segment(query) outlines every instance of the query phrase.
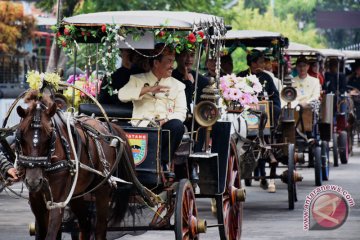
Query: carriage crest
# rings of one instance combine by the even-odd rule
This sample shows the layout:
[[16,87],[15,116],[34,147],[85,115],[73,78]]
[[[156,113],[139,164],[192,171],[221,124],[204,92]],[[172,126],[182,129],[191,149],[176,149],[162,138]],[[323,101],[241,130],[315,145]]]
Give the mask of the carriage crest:
[[141,164],[146,158],[147,154],[148,142],[148,134],[142,133],[126,133],[126,135],[129,141],[131,148],[134,160],[135,165],[137,166]]

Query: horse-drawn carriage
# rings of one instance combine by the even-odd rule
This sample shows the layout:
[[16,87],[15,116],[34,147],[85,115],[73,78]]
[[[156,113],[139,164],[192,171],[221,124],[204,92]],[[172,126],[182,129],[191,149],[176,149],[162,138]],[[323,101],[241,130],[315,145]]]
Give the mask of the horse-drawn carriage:
[[[208,99],[195,106],[195,117],[202,127],[206,129],[205,150],[201,152],[194,152],[195,125],[193,120],[190,137],[183,139],[191,145],[178,155],[197,163],[199,167],[199,181],[191,182],[187,179],[174,179],[171,168],[170,173],[163,169],[161,160],[162,135],[166,133],[157,122],[147,119],[152,123],[152,127],[123,127],[125,133],[115,124],[127,120],[135,120],[122,115],[123,111],[115,106],[102,106],[90,95],[74,85],[59,83],[52,77],[44,76],[40,86],[32,83],[42,90],[46,85],[50,86],[50,98],[34,93],[28,97],[29,109],[17,108],[19,115],[23,118],[16,136],[17,163],[25,175],[24,179],[30,191],[30,201],[36,220],[35,234],[37,239],[49,238],[55,239],[56,235],[61,236],[61,231],[67,231],[65,224],[62,228],[63,208],[69,203],[78,218],[79,228],[75,231],[80,231],[83,237],[89,237],[93,234],[99,239],[105,238],[106,231],[141,230],[174,230],[176,239],[198,239],[200,233],[206,232],[207,222],[199,218],[196,206],[196,197],[210,197],[216,199],[216,204],[218,224],[212,227],[219,227],[220,239],[239,239],[241,234],[242,214],[242,202],[245,198],[245,191],[241,188],[240,173],[237,152],[231,134],[231,122],[219,119],[217,89],[209,87],[207,93]],[[200,35],[196,51],[197,55],[197,72],[203,45],[206,53],[219,60],[219,52],[226,29],[222,19],[211,15],[183,12],[132,11],[87,14],[66,18],[58,28],[58,35],[62,46],[74,54],[74,69],[76,69],[77,49],[80,44],[95,45],[95,49],[103,49],[103,53],[97,52],[84,57],[90,60],[94,57],[97,70],[99,61],[106,63],[105,70],[109,76],[110,69],[107,57],[117,55],[119,46],[123,48],[130,48],[140,54],[136,46],[140,48],[144,44],[154,46],[154,39],[159,33],[168,32],[174,35],[165,39],[165,44],[173,44],[182,41],[174,34],[179,31],[194,35]],[[80,112],[93,116],[65,114],[55,108],[53,91],[60,86],[69,86],[76,90],[81,91],[96,104],[79,105]],[[136,214],[147,210],[151,213],[150,222],[143,224],[131,221],[129,225],[114,221],[124,216],[126,207],[131,205]],[[96,204],[96,231],[92,232],[86,214],[88,204],[84,203],[84,195],[91,192],[95,194],[86,197],[92,205]],[[108,221],[107,216],[109,201],[114,218]],[[169,159],[172,166],[176,166],[176,159]],[[199,186],[196,195],[192,186]],[[144,57],[157,57],[143,54]],[[76,240],[78,234],[72,234]],[[90,219],[94,219],[94,213]]]
[[[349,155],[352,151],[352,141],[353,137],[352,126],[354,122],[353,107],[353,103],[351,97],[347,94],[346,89],[346,81],[344,73],[345,55],[341,51],[333,49],[318,49],[319,53],[323,59],[325,64],[329,66],[329,78],[332,82],[324,83],[330,85],[336,85],[327,91],[333,91],[334,95],[334,102],[335,106],[334,111],[335,115],[334,122],[334,138],[336,142],[337,140],[338,152],[341,163],[346,164],[348,161]],[[334,166],[338,166],[338,156],[334,157]],[[334,68],[333,73],[332,74],[330,68]],[[337,76],[330,76],[335,75]]]
[[[323,91],[319,100],[311,104],[311,108],[299,109],[296,115],[297,127],[297,133],[299,145],[299,152],[308,152],[309,166],[313,166],[315,171],[315,184],[318,186],[322,185],[322,181],[329,179],[330,162],[329,158],[329,142],[333,139],[333,144],[332,148],[335,160],[338,155],[337,138],[333,138],[333,102],[334,94],[330,92],[325,95]],[[318,50],[304,44],[290,43],[289,47],[286,51],[286,54],[294,58],[306,57],[310,66],[309,68],[321,84],[319,70],[322,57]]]
[[[241,144],[238,145],[238,150],[242,153],[240,163],[242,174],[246,185],[250,186],[253,179],[274,179],[279,178],[288,185],[288,195],[289,209],[294,209],[294,204],[297,200],[296,187],[296,182],[302,180],[300,174],[296,172],[295,168],[298,157],[295,151],[295,127],[294,114],[285,106],[281,111],[280,121],[278,122],[280,107],[277,112],[271,99],[273,93],[268,96],[264,95],[258,105],[249,110],[250,113],[244,114],[239,118],[246,122],[247,128],[243,134],[239,134],[238,140]],[[277,67],[279,79],[283,79],[283,71],[284,68],[282,60],[284,47],[288,46],[288,39],[278,33],[259,31],[229,31],[225,38],[226,46],[232,49],[239,47],[251,53],[250,48],[256,47],[262,50],[273,58],[277,59],[278,63]],[[269,177],[265,173],[253,175],[255,168],[264,168],[267,161],[271,168]],[[280,162],[285,165],[287,169],[280,175],[276,175],[276,169]],[[281,80],[275,84],[278,89],[282,89],[283,80]],[[285,86],[285,97],[290,100],[289,92]],[[279,128],[283,129],[282,134],[277,133]]]

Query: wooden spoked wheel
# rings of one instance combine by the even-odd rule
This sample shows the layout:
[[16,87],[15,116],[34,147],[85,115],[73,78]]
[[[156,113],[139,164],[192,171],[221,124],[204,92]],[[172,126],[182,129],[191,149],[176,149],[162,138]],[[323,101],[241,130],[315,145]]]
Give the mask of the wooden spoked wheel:
[[228,159],[228,166],[227,170],[225,190],[223,194],[216,197],[217,211],[217,215],[219,226],[219,232],[221,240],[236,240],[240,239],[242,230],[243,204],[242,202],[244,199],[240,200],[239,194],[241,190],[241,181],[239,163],[237,156],[236,147],[235,142],[231,142],[230,149],[230,153]]
[[195,240],[199,239],[199,233],[206,231],[206,222],[198,219],[198,214],[195,201],[195,196],[192,185],[189,180],[185,179],[181,179],[179,183],[177,190],[176,197],[175,222],[175,230],[174,228],[176,240]]

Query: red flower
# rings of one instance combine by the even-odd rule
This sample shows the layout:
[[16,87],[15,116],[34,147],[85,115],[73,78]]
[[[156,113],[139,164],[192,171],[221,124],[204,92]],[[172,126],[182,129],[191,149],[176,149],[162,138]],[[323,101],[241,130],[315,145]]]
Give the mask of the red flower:
[[59,37],[61,36],[61,33],[59,32],[57,32],[56,36]]
[[164,31],[160,31],[158,34],[159,37],[163,37],[165,34],[165,32]]
[[86,33],[83,31],[81,33],[82,36],[85,36]]
[[61,43],[63,47],[66,47],[67,45],[66,41],[62,41],[62,43]]
[[68,28],[65,28],[64,31],[65,36],[66,35],[70,35],[70,32]]
[[204,37],[204,32],[200,31],[196,33],[203,39]]
[[196,38],[194,34],[195,33],[190,33],[187,38],[190,43],[195,43],[196,42]]
[[103,32],[106,32],[106,25],[104,23],[101,28],[102,33]]

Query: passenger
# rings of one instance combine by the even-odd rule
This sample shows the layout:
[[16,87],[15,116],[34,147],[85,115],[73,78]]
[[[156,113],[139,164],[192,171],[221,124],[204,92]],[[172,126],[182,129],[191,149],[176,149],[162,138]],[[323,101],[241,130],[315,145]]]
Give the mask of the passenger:
[[144,56],[145,55],[149,55],[149,50],[137,50],[137,52],[133,55],[132,62],[131,71],[131,75],[136,74],[148,72],[150,71],[149,58]]
[[325,81],[324,78],[325,77],[321,74],[320,69],[321,63],[320,65],[318,61],[311,61],[310,63],[309,61],[310,68],[309,66],[308,74],[313,77],[319,79],[320,84],[322,87]]
[[[184,132],[184,127],[183,123],[186,117],[187,108],[186,106],[185,85],[171,76],[175,59],[175,51],[161,43],[156,45],[152,55],[160,55],[149,59],[151,70],[145,73],[135,75],[131,75],[129,82],[124,87],[119,90],[118,96],[120,101],[127,102],[132,101],[134,105],[132,116],[135,119],[142,119],[146,118],[156,121],[164,129],[170,131],[170,147],[167,134],[163,134],[161,159],[164,171],[168,171],[169,158],[174,156],[175,151],[178,147],[182,139]],[[150,121],[140,121],[133,120],[131,124],[142,126],[148,125]],[[169,157],[169,146],[171,151]]]
[[228,74],[232,74],[233,72],[233,62],[232,58],[230,54],[225,54],[220,58],[221,64],[221,69],[220,76],[221,74],[221,73]]
[[275,77],[273,69],[273,64],[270,57],[265,57],[265,61],[264,72],[271,76],[271,77],[278,92],[280,92],[282,88],[281,81],[276,77]]
[[[194,64],[195,52],[188,50],[183,50],[180,54],[176,54],[175,58],[177,63],[177,67],[172,73],[172,77],[175,78],[186,85],[185,90],[187,106],[187,110],[188,116],[192,114],[191,104],[193,103],[193,97],[195,89],[195,85],[196,71],[192,70],[193,64]],[[198,81],[197,96],[196,103],[200,102],[200,97],[204,88],[209,84],[209,80],[205,77],[198,73]],[[191,122],[189,117],[185,124],[189,130],[191,127]]]
[[357,62],[359,63],[353,65],[352,70],[353,68],[353,73],[349,76],[349,80],[347,85],[352,87],[360,91],[360,62]]
[[295,100],[291,103],[292,107],[296,107],[298,105],[305,107],[309,107],[310,102],[315,100],[319,100],[321,91],[321,87],[320,83],[318,79],[313,77],[308,74],[309,66],[308,60],[302,56],[297,59],[296,64],[296,69],[299,75],[293,78],[293,82],[292,86],[296,88],[297,96]]
[[5,179],[8,177],[12,178],[12,180],[17,181],[18,179],[17,172],[12,163],[8,161],[1,150],[0,151],[0,172],[1,176]]
[[273,103],[274,119],[274,124],[277,125],[277,122],[280,115],[281,110],[281,106],[279,94],[270,75],[264,72],[264,53],[258,50],[254,49],[247,56],[247,64],[249,67],[248,69],[237,74],[237,76],[244,77],[249,76],[247,75],[253,74],[257,76],[260,82],[264,87],[266,93],[269,98]]
[[[265,61],[264,57],[264,53],[258,50],[254,49],[247,55],[247,65],[250,67],[246,70],[241,72],[236,76],[245,77],[249,75],[253,74],[257,76],[260,82],[264,87],[264,91],[273,103],[274,122],[276,126],[280,115],[281,109],[281,105],[279,95],[279,93],[274,84],[272,77],[268,74],[264,72],[264,65]],[[257,167],[254,172],[255,177],[259,176],[264,177],[266,176],[265,167],[265,159],[260,159]],[[266,179],[261,179],[260,186],[264,189],[268,189],[269,185]],[[271,181],[271,188],[269,188],[269,192],[275,192],[275,186],[274,181]]]
[[[344,74],[340,73],[339,72],[338,60],[336,59],[330,59],[329,64],[329,71],[325,73],[325,85],[324,90],[328,93],[333,92],[331,93],[339,94],[343,94],[346,90],[346,79]],[[339,78],[339,87],[338,84],[338,76]]]
[[353,97],[355,108],[356,114],[356,118],[359,122],[360,118],[360,62],[358,62],[351,68],[354,70],[353,74],[350,75],[348,83],[348,86],[352,87],[352,89],[350,89],[350,93]]
[[116,91],[117,91],[128,83],[131,74],[132,60],[134,54],[133,50],[127,49],[121,49],[122,66],[114,72],[111,76],[112,81],[111,86],[115,92],[111,95],[109,94],[108,89],[103,87],[108,86],[108,80],[105,78],[101,84],[100,92],[99,97],[99,102],[103,104],[112,104],[123,107],[127,109],[132,109],[133,107],[131,102],[125,103],[120,101],[117,96]]
[[[233,61],[231,55],[223,55],[220,59],[221,63],[220,72],[220,77],[221,77],[227,74],[231,74],[233,71]],[[207,74],[206,72],[205,77],[211,78],[210,77],[216,78],[216,59],[207,59],[205,65],[206,63],[207,70]]]

